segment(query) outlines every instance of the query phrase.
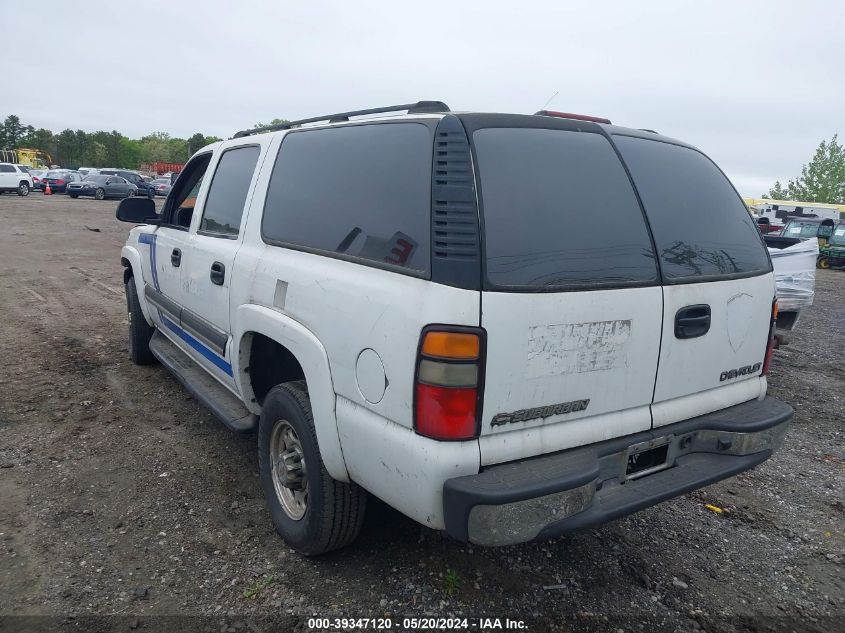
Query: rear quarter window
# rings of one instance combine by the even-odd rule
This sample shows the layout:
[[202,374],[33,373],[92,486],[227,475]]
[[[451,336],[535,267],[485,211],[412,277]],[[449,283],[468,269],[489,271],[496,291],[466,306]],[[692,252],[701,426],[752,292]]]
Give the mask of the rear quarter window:
[[548,291],[656,284],[658,279],[656,262],[643,215],[625,170],[608,139],[597,133],[531,128],[482,128],[474,132],[473,141],[477,157],[482,196],[487,280],[490,287],[526,291]]
[[271,177],[262,222],[262,235],[269,243],[323,253],[382,267],[408,269],[421,272],[428,271],[430,266],[430,225],[433,131],[420,122],[359,125],[288,133],[283,140]]
[[616,135],[613,139],[630,171],[648,217],[661,265],[664,283],[679,283],[757,275],[770,271],[771,267],[762,239],[746,207],[728,180],[710,159],[694,149],[655,140]]

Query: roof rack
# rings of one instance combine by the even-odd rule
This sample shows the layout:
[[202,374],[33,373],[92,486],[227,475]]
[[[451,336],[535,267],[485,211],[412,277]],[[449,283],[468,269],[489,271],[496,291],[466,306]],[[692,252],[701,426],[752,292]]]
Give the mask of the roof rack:
[[611,124],[610,120],[606,118],[589,115],[585,115],[565,112],[546,110],[541,110],[534,113],[534,115],[554,117],[559,118],[572,119],[600,123]]
[[238,138],[271,131],[285,130],[303,124],[327,121],[331,123],[346,122],[352,117],[400,111],[406,111],[410,114],[451,112],[450,108],[444,103],[440,101],[419,101],[411,104],[405,104],[382,107],[332,114],[287,122],[282,124],[271,125],[240,131],[235,134],[233,138]]

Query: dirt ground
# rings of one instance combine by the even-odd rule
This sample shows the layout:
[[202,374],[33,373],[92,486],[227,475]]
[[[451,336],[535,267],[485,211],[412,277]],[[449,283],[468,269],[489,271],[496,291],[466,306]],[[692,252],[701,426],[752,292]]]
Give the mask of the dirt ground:
[[[845,406],[845,271],[818,271],[815,304],[803,317],[790,345],[776,352],[769,393],[791,403],[797,412],[782,451],[756,470],[607,525],[551,541],[498,549],[473,548],[420,526],[378,502],[371,503],[362,536],[351,548],[311,560],[292,552],[274,532],[264,506],[258,477],[254,435],[235,435],[215,420],[162,368],[132,366],[126,351],[126,313],[119,252],[130,226],[114,220],[115,202],[34,195],[0,197],[0,474],[0,630],[197,630],[226,631],[309,630],[308,617],[392,617],[394,630],[402,630],[402,617],[461,616],[473,618],[468,628],[487,631],[477,617],[521,619],[531,631],[844,631],[845,623],[845,452],[843,426]],[[705,503],[725,509],[721,515],[706,509]]]

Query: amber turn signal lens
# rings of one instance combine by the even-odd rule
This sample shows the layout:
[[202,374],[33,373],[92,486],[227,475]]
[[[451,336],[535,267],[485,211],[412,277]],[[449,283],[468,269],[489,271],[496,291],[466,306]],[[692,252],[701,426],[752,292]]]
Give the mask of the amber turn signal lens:
[[439,358],[468,360],[480,358],[480,344],[479,337],[475,334],[452,332],[441,332],[431,331],[426,333],[421,350],[424,355]]

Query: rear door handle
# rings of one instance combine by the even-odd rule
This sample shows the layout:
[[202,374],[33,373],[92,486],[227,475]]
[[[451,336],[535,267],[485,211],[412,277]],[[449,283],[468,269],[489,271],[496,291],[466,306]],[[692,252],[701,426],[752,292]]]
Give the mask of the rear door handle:
[[699,304],[681,308],[676,314],[674,328],[676,338],[683,339],[695,338],[702,336],[708,332],[711,324],[711,310],[709,305],[703,304]]
[[181,256],[182,254],[180,248],[174,248],[171,254],[171,264],[175,267],[179,267],[181,263]]
[[211,282],[217,285],[223,285],[225,277],[225,267],[222,263],[215,261],[211,267],[210,276]]

